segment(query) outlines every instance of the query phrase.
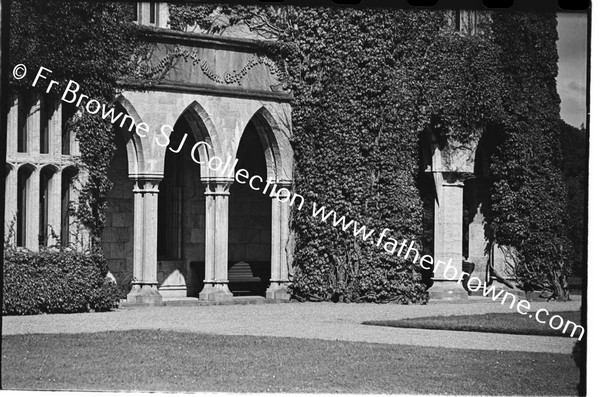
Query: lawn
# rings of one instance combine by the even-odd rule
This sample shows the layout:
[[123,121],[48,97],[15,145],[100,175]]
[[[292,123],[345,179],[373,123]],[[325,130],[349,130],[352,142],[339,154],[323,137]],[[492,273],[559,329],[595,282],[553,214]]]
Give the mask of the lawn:
[[85,334],[33,335],[3,336],[2,341],[2,387],[6,389],[55,390],[59,389],[104,390],[252,392],[391,393],[401,394],[575,395],[579,374],[571,357],[563,354],[468,350],[457,349],[268,337],[228,336],[144,330]]
[[[536,335],[569,337],[574,326],[570,326],[568,332],[564,334],[559,330],[554,330],[547,324],[538,323],[534,318],[530,318],[529,315],[522,315],[518,313],[491,313],[487,314],[475,315],[443,316],[428,317],[394,320],[381,320],[364,322],[363,324],[404,328],[434,329],[496,333]],[[559,315],[563,318],[564,322],[571,321],[577,324],[581,324],[579,311],[568,311],[564,312],[553,312],[548,315],[542,314],[540,318],[548,322],[553,315]],[[575,335],[574,341],[579,336],[580,330]],[[558,325],[555,319],[554,325]]]

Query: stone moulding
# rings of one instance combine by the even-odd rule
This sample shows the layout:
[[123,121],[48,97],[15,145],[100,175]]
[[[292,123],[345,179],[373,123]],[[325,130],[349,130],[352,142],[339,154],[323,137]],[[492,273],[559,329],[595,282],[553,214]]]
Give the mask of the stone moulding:
[[281,82],[283,77],[283,73],[273,60],[264,55],[254,54],[252,58],[239,70],[233,70],[224,72],[222,76],[209,66],[207,60],[200,58],[197,51],[191,51],[188,49],[183,49],[177,44],[173,50],[163,57],[161,59],[158,64],[150,68],[150,74],[155,75],[170,66],[170,62],[182,57],[187,62],[189,57],[194,66],[200,64],[200,69],[204,75],[214,82],[220,84],[236,84],[240,85],[243,78],[254,68],[259,65],[266,65],[270,73],[274,76]]
[[291,102],[294,97],[291,93],[280,91],[275,91],[271,92],[247,89],[229,86],[216,87],[211,85],[201,84],[184,83],[172,81],[164,81],[155,83],[150,86],[145,85],[143,81],[135,80],[119,80],[117,83],[119,86],[135,90],[150,91],[159,91],[181,93],[186,93],[201,94],[224,97],[228,97],[263,100],[277,102]]
[[153,41],[166,43],[190,45],[198,47],[247,52],[255,52],[260,49],[260,41],[249,39],[236,38],[199,33],[185,32],[168,29],[154,28],[145,27],[144,37]]

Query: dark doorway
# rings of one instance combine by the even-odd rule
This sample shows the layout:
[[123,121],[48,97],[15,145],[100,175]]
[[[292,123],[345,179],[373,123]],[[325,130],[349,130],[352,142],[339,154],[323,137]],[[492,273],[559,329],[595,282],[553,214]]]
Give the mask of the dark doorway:
[[[264,296],[269,283],[270,275],[271,240],[271,199],[268,194],[263,194],[263,190],[254,190],[247,184],[234,183],[230,189],[229,214],[229,268],[239,262],[245,262],[249,264],[252,273],[248,272],[248,278],[253,277],[253,281],[246,283],[230,282],[229,289],[235,295],[245,295],[256,294]],[[263,146],[257,127],[264,127],[256,116],[247,126],[242,136],[236,156],[239,160],[236,166],[236,170],[243,169],[247,170],[250,176],[260,176],[265,182],[267,178],[267,169]]]

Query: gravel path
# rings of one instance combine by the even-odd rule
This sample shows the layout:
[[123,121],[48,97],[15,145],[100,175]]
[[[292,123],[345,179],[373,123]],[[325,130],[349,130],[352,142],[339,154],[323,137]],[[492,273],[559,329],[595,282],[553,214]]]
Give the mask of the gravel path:
[[[362,325],[361,322],[369,320],[397,319],[441,315],[478,314],[515,311],[497,302],[483,301],[475,303],[457,304],[437,303],[421,306],[362,304],[297,303],[250,305],[161,307],[147,307],[125,308],[106,313],[63,314],[3,317],[2,335],[42,333],[79,333],[141,329],[154,329],[229,335],[246,335],[321,339],[471,349],[543,352],[570,354],[576,340],[572,338],[520,335],[509,335],[452,331],[405,329]],[[532,302],[532,311],[543,307],[549,311],[579,310],[580,301],[565,302]]]

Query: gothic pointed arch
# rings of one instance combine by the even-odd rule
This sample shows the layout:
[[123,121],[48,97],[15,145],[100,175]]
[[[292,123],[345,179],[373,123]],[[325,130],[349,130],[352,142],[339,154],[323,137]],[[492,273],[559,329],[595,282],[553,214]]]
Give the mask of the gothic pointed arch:
[[[208,168],[207,164],[212,157],[218,157],[224,160],[224,155],[221,144],[218,138],[216,127],[204,107],[195,100],[187,106],[180,115],[177,120],[176,125],[181,121],[185,121],[190,129],[189,133],[191,134],[195,143],[206,142],[206,144],[198,145],[193,156],[200,163],[201,175],[203,180],[212,177],[216,177],[213,171]],[[190,152],[188,155],[192,155]]]
[[[121,95],[114,100],[115,108],[114,112],[115,118],[122,112],[122,116],[113,124],[115,127],[115,132],[119,134],[126,144],[126,148],[128,161],[128,169],[129,175],[138,175],[143,171],[146,158],[146,153],[151,145],[150,138],[147,134],[144,138],[141,134],[136,133],[136,126],[143,122],[135,108],[127,98]],[[132,122],[134,125],[130,128]]]
[[292,150],[288,135],[285,133],[285,129],[281,121],[276,120],[273,114],[264,106],[261,106],[250,119],[247,126],[251,124],[256,130],[261,141],[267,166],[267,177],[271,178],[278,181],[290,181],[292,173]]

